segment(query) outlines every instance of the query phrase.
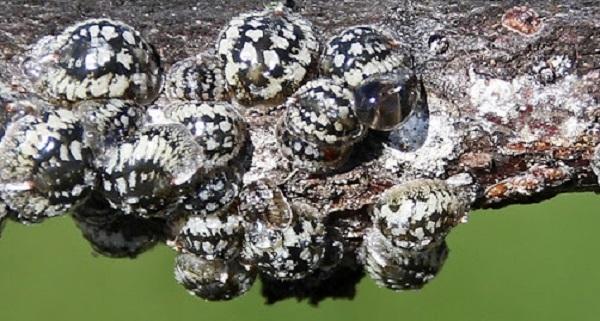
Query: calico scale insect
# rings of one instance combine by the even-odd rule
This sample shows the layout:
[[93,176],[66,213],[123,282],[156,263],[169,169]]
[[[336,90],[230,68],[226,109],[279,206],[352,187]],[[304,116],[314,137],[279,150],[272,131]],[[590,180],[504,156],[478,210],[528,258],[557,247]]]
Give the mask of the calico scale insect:
[[89,170],[91,151],[83,145],[83,127],[74,113],[64,109],[56,109],[43,112],[39,115],[28,115],[18,119],[9,125],[4,136],[0,142],[0,196],[12,211],[17,212],[17,220],[25,222],[38,222],[48,217],[62,214],[78,201],[83,198],[90,189],[92,176]]
[[191,179],[202,166],[203,149],[196,144],[192,136],[184,125],[176,123],[147,125],[133,137],[107,150],[105,159],[100,167],[103,193],[115,209],[119,209],[128,214],[136,214],[146,216],[170,216],[173,209],[183,199],[183,193]]
[[243,221],[242,217],[237,210],[237,206],[231,206],[215,214],[203,215],[193,215],[181,220],[183,226],[175,225],[177,235],[175,240],[176,248],[182,252],[187,253],[192,253],[208,260],[221,259],[228,260],[237,257],[241,252],[244,234],[243,229]]
[[164,222],[159,219],[146,219],[136,216],[130,215],[126,215],[121,212],[110,207],[110,205],[102,196],[97,193],[93,193],[87,199],[74,208],[72,215],[73,219],[80,230],[83,236],[90,244],[96,253],[105,256],[113,258],[123,258],[125,257],[134,258],[156,245],[163,237],[163,228]]
[[83,145],[90,148],[96,160],[102,159],[107,148],[111,147],[123,142],[127,139],[134,136],[137,131],[143,126],[143,122],[145,115],[145,108],[129,101],[114,99],[107,100],[93,100],[83,101],[75,105],[74,109],[77,116],[81,121],[84,130]]
[[162,85],[162,71],[158,55],[152,46],[148,44],[136,30],[123,22],[106,19],[89,19],[69,27],[57,36],[46,36],[33,46],[23,64],[24,74],[30,78],[38,92],[56,103],[65,104],[83,100],[109,98],[129,99],[144,104],[151,102],[158,96]]
[[304,278],[319,267],[325,253],[326,242],[325,238],[326,232],[325,227],[316,209],[309,205],[297,202],[288,203],[280,189],[267,179],[248,184],[242,193],[240,209],[245,221],[245,243],[243,256],[247,261],[255,263],[261,273],[268,277],[280,280],[296,280]]
[[365,234],[362,252],[365,269],[370,277],[380,286],[398,291],[402,290],[419,289],[436,276],[441,269],[448,255],[448,249],[444,240],[442,240],[426,250],[416,252],[404,250],[395,246],[377,229],[371,227]]
[[196,255],[189,253],[182,253],[177,256],[175,262],[175,279],[192,294],[207,300],[230,300],[247,292],[252,286],[256,278],[256,269],[238,259],[225,260],[221,259],[208,260]]
[[397,52],[398,44],[390,34],[374,27],[368,26],[355,26],[347,29],[330,39],[327,44],[320,62],[321,77],[329,77],[353,87],[360,85],[366,78],[378,74],[382,74],[390,72],[397,68],[406,65],[405,57]]
[[395,246],[408,251],[423,251],[434,246],[449,233],[452,228],[465,219],[467,211],[467,199],[461,194],[460,189],[441,180],[423,179],[418,179],[392,187],[383,193],[378,201],[372,208],[371,214],[375,228]]
[[222,31],[217,44],[217,51],[224,62],[225,78],[233,96],[239,101],[245,104],[252,104],[268,101],[276,101],[293,93],[304,81],[316,64],[319,51],[319,44],[312,26],[310,22],[281,4],[277,4],[262,11],[249,12],[234,17]]
[[219,101],[228,99],[228,95],[222,61],[217,57],[206,53],[195,57],[191,57],[180,61],[174,64],[171,68],[166,77],[165,86],[165,93],[168,98],[172,99],[187,100],[210,101]]
[[354,96],[351,91],[329,79],[319,79],[307,83],[296,92],[292,97],[287,100],[285,113],[277,129],[279,136],[282,154],[291,160],[294,167],[301,168],[310,172],[328,172],[336,169],[344,164],[352,150],[352,146],[362,138],[366,132],[366,128],[358,119],[354,111]]
[[164,110],[164,115],[167,119],[184,125],[192,135],[196,143],[203,151],[202,160],[202,169],[195,177],[191,192],[187,193],[183,206],[194,215],[201,215],[212,214],[228,206],[235,200],[241,188],[242,178],[251,156],[251,148],[247,126],[242,116],[232,104],[224,102],[205,102],[191,101],[189,102],[175,102],[167,106]]

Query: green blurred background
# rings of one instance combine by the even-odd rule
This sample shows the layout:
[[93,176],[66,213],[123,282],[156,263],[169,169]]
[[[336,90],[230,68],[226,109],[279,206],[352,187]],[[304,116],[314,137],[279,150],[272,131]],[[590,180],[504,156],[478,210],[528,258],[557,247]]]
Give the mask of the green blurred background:
[[209,320],[227,321],[362,320],[513,320],[599,320],[600,306],[597,301],[600,291],[600,257],[598,251],[600,220],[600,197],[591,193],[562,195],[541,204],[513,206],[500,210],[477,211],[471,214],[469,223],[458,227],[449,237],[450,256],[441,274],[422,291],[400,293],[378,288],[367,277],[360,283],[355,300],[327,300],[316,307],[290,300],[266,307],[260,293],[260,285],[256,284],[250,293],[233,301],[222,303],[207,303],[188,295],[172,278],[173,252],[161,245],[133,260],[95,257],[69,217],[49,220],[38,226],[23,226],[9,222],[0,240],[0,321],[139,320],[150,321]]

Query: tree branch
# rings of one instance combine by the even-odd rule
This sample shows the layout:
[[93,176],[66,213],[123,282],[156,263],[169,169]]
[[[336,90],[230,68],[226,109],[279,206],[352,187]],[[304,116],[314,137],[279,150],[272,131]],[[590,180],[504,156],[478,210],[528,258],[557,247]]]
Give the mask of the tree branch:
[[[307,1],[300,3],[301,13],[322,30],[324,40],[343,27],[359,24],[377,24],[394,31],[404,50],[412,55],[414,67],[422,82],[427,103],[427,113],[416,115],[404,129],[390,134],[371,133],[356,149],[349,167],[334,175],[317,176],[294,172],[279,154],[273,127],[279,115],[258,110],[247,115],[255,150],[251,168],[245,179],[268,177],[279,183],[287,197],[304,200],[328,212],[330,224],[342,226],[359,239],[361,230],[370,224],[364,210],[387,188],[414,178],[446,178],[459,173],[468,173],[472,177],[477,195],[473,208],[499,207],[514,203],[536,202],[563,192],[599,191],[598,180],[590,166],[595,148],[600,142],[600,51],[598,47],[600,9],[594,1],[529,1],[526,7],[516,7],[514,1],[422,1],[360,1]],[[158,49],[166,65],[212,47],[219,30],[233,15],[263,6],[263,1],[170,1],[102,1],[93,2],[33,1],[18,2],[0,1],[3,12],[0,16],[0,82],[9,85],[0,86],[0,101],[4,104],[28,96],[27,90],[20,81],[16,66],[26,46],[44,35],[56,33],[67,25],[87,17],[105,16],[125,21],[139,29]],[[267,288],[264,292],[273,300],[289,295],[312,296],[305,289],[282,294],[278,285],[275,290]],[[358,279],[350,270],[351,279]]]

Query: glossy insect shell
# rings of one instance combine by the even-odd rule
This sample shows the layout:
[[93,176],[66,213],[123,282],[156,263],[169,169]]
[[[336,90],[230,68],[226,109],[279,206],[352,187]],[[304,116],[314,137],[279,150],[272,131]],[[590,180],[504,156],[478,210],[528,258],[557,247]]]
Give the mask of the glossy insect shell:
[[177,256],[175,262],[175,280],[192,294],[208,301],[220,301],[233,299],[247,292],[252,286],[256,278],[256,270],[251,266],[240,262],[240,259],[225,260],[219,259],[211,260],[207,260],[193,254],[187,253],[182,253]]
[[90,148],[97,157],[103,155],[106,149],[116,145],[134,136],[137,131],[142,127],[145,113],[145,108],[129,101],[111,99],[109,100],[104,100],[84,101],[75,105],[75,112],[81,121],[84,129],[84,145]]
[[251,184],[242,192],[240,209],[245,221],[245,245],[243,255],[248,261],[255,262],[261,273],[278,280],[296,280],[304,278],[318,268],[324,256],[326,243],[325,236],[325,228],[315,208],[306,204],[298,203],[289,204],[279,189],[267,181],[259,181]]
[[119,209],[129,214],[134,213],[145,216],[170,216],[169,210],[181,201],[191,179],[202,166],[200,161],[203,152],[183,124],[158,124],[147,126],[134,137],[123,143],[107,151],[107,157],[103,161],[101,172],[103,192],[114,208]]
[[62,214],[89,191],[91,183],[91,177],[88,170],[90,162],[91,151],[83,146],[83,129],[75,114],[68,110],[60,109],[43,112],[40,116],[28,115],[15,121],[8,127],[5,135],[0,142],[0,196],[12,210],[18,213],[17,219],[24,222],[38,222],[48,217]]
[[316,63],[319,52],[319,45],[312,26],[310,22],[287,8],[279,6],[258,12],[250,12],[234,17],[222,31],[217,44],[217,50],[225,65],[225,76],[228,85],[236,99],[245,104],[274,100],[288,96],[298,89]]
[[409,69],[400,69],[390,73],[369,77],[355,89],[355,112],[359,120],[371,129],[383,131],[391,131],[403,125],[420,103],[420,88],[419,83],[415,75]]
[[162,72],[158,55],[151,45],[146,42],[136,30],[122,22],[108,19],[89,19],[69,27],[56,37],[42,38],[32,49],[23,65],[24,73],[31,78],[38,92],[57,102],[73,102],[81,100],[104,98],[130,99],[143,104],[153,101],[159,94],[162,83]]
[[1,237],[3,229],[4,229],[5,223],[7,219],[8,213],[9,210],[2,200],[0,198],[0,237]]
[[326,173],[334,171],[344,165],[352,152],[352,145],[346,145],[339,146],[329,145],[323,146],[313,143],[307,142],[293,135],[284,126],[282,122],[276,127],[277,136],[279,140],[281,154],[289,160],[294,168],[300,168],[312,173]]
[[90,244],[96,253],[105,256],[115,258],[134,258],[156,245],[163,236],[163,231],[164,221],[156,219],[146,219],[131,215],[127,215],[110,207],[107,201],[100,195],[94,193],[83,202],[74,208],[72,217],[83,236]]
[[322,145],[337,146],[352,144],[361,138],[366,132],[365,126],[360,123],[354,112],[354,96],[351,91],[329,79],[318,79],[307,83],[298,90],[286,103],[286,112],[283,119],[285,128],[293,135],[307,142]]
[[245,152],[244,148],[248,139],[248,133],[246,125],[243,118],[238,112],[234,106],[226,102],[203,102],[192,101],[188,102],[175,102],[167,106],[164,110],[165,116],[170,120],[184,125],[194,137],[196,143],[201,147],[204,152],[202,161],[204,169],[208,171],[214,168],[218,168],[230,165],[230,162],[240,156],[240,152]]
[[363,248],[365,269],[368,274],[379,286],[398,291],[405,290],[420,289],[427,283],[437,275],[443,266],[448,255],[448,249],[444,240],[437,243],[432,247],[420,252],[407,251],[395,246],[376,229],[369,229],[365,235]]
[[199,177],[193,184],[190,190],[184,196],[183,207],[194,215],[200,216],[219,213],[227,210],[238,196],[242,186],[242,171],[238,168],[232,166],[227,168],[219,169],[206,174],[199,175]]
[[218,101],[227,99],[228,97],[223,67],[223,64],[219,58],[206,54],[196,57],[192,57],[179,61],[173,65],[167,75],[165,83],[165,92],[167,97],[173,99],[208,101]]
[[320,65],[321,75],[327,77],[346,83],[352,87],[358,86],[363,80],[373,75],[390,72],[396,68],[405,64],[403,57],[396,52],[396,46],[395,41],[392,36],[374,27],[368,26],[355,26],[347,29],[329,40],[323,54]]
[[229,260],[238,256],[242,248],[243,238],[243,221],[241,215],[237,214],[237,206],[233,206],[230,210],[222,213],[199,216],[190,216],[179,231],[176,242],[183,252],[192,253],[208,260],[219,259]]
[[375,227],[397,247],[411,251],[422,251],[434,245],[446,236],[452,228],[462,221],[466,214],[468,200],[461,195],[458,189],[441,180],[417,179],[393,187],[384,192],[377,203],[372,208],[372,217]]

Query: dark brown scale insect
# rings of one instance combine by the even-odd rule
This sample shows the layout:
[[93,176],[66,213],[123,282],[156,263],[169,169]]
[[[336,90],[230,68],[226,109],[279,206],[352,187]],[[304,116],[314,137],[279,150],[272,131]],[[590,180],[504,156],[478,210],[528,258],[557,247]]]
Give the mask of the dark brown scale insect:
[[192,294],[208,301],[218,301],[229,300],[239,296],[247,292],[252,286],[256,278],[256,269],[249,265],[242,262],[238,259],[225,260],[219,259],[211,260],[207,260],[196,255],[188,253],[182,253],[177,256],[175,262],[175,280]]
[[275,100],[288,96],[298,89],[316,63],[319,52],[319,45],[312,26],[310,22],[288,8],[277,4],[262,11],[245,13],[235,17],[231,20],[221,33],[217,46],[217,50],[225,65],[224,69],[226,81],[235,98],[245,104]]
[[329,40],[325,49],[320,65],[321,76],[329,77],[347,84],[351,87],[355,87],[361,84],[363,80],[373,75],[386,73],[406,64],[404,57],[396,52],[397,43],[391,35],[376,28],[368,26],[355,26],[347,29]]
[[108,150],[106,158],[103,162],[101,169],[102,186],[103,192],[113,207],[121,210],[128,214],[133,213],[145,216],[169,216],[176,205],[180,203],[183,198],[184,191],[188,188],[192,178],[202,166],[202,158],[203,152],[185,126],[181,124],[159,124],[147,126],[134,137]]
[[365,235],[363,248],[365,269],[369,275],[379,286],[398,291],[404,290],[419,289],[436,276],[443,266],[448,255],[448,249],[444,240],[425,250],[417,252],[405,250],[395,246],[384,236],[376,229],[369,229]]
[[86,20],[69,27],[57,36],[43,37],[31,50],[23,66],[24,72],[33,82],[39,93],[58,103],[67,103],[83,100],[103,98],[115,98],[132,100],[144,104],[153,101],[159,94],[162,83],[162,70],[157,52],[141,36],[139,32],[123,22],[103,18]]
[[325,228],[316,209],[306,204],[298,203],[289,204],[280,190],[269,181],[258,181],[248,185],[241,195],[240,211],[245,221],[245,243],[243,257],[251,262],[255,262],[260,272],[272,278],[279,280],[295,280],[302,279],[316,270],[319,266],[324,256],[326,244],[325,235]]
[[81,231],[83,236],[90,244],[96,253],[105,256],[115,258],[135,258],[140,254],[150,249],[160,241],[163,237],[164,221],[156,218],[146,219],[137,216],[127,215],[110,207],[110,205],[103,197],[98,194],[94,193],[81,204],[76,207],[73,212],[73,218],[78,227]]
[[17,220],[25,222],[38,222],[48,217],[62,214],[76,202],[84,197],[91,187],[93,177],[88,170],[91,160],[91,151],[83,145],[83,127],[73,112],[62,108],[44,112],[40,116],[28,115],[20,118],[9,125],[4,136],[0,142],[0,196],[12,211],[17,213]]
[[178,62],[172,66],[166,78],[165,87],[166,96],[171,99],[206,101],[215,101],[226,100],[228,97],[222,61],[218,57],[210,56],[207,53],[200,56],[187,58]]

